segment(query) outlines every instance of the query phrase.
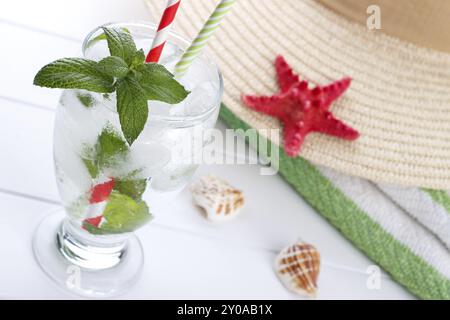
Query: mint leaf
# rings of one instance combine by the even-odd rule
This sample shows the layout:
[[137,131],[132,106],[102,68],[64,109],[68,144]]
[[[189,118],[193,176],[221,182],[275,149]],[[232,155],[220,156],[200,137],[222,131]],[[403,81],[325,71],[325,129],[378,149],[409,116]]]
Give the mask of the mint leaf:
[[84,223],[83,226],[88,232],[95,234],[114,234],[134,231],[151,220],[151,215],[148,207],[144,201],[134,201],[131,197],[121,194],[116,191],[113,191],[110,196],[108,203],[104,211],[103,216],[105,220],[98,228],[88,223]]
[[88,93],[77,92],[76,96],[82,105],[83,105],[87,108],[92,108],[95,103],[95,99]]
[[113,166],[118,158],[123,157],[126,155],[129,149],[126,143],[118,133],[111,127],[107,126],[103,130],[99,136],[95,149],[96,153],[97,164],[100,169]]
[[123,180],[115,180],[114,189],[115,190],[122,194],[126,195],[136,200],[142,199],[141,198],[146,189],[147,185],[147,180],[145,179],[133,180],[125,179]]
[[[82,153],[81,158],[92,179],[98,178],[100,172],[105,169],[113,167],[120,161],[126,161],[126,157],[129,151],[127,143],[115,129],[109,125],[107,125],[98,137],[94,147],[84,146]],[[126,176],[119,179],[115,177],[115,181],[114,189],[135,199],[139,199],[141,197],[147,186],[146,179],[139,179],[138,175],[142,170],[134,170]]]
[[114,91],[114,85],[113,87],[114,78],[97,70],[97,62],[81,58],[63,58],[55,61],[43,67],[36,75],[33,84],[44,87],[70,89],[84,89],[90,91],[104,93],[109,93]]
[[136,201],[129,197],[113,191],[107,206],[106,207],[103,215],[106,220],[105,224],[100,227],[105,230],[111,231],[111,233],[121,232],[131,232],[142,226],[150,220],[151,218],[148,207],[144,201]]
[[110,53],[112,56],[116,56],[122,58],[127,64],[129,66],[131,65],[133,58],[137,49],[131,34],[120,29],[103,27],[104,32],[106,36]]
[[174,79],[174,75],[169,72],[164,66],[153,63],[149,63],[140,66],[137,70],[139,75],[139,82],[145,92],[146,100],[155,100],[164,102],[170,104],[176,104],[181,102],[186,98],[189,93],[178,81]]
[[131,68],[135,68],[140,66],[140,65],[144,64],[145,60],[145,54],[143,50],[144,49],[139,49],[141,50],[136,51],[133,57],[131,65]]
[[129,76],[119,81],[116,91],[117,91],[117,109],[123,133],[127,141],[131,145],[135,141],[144,128],[148,115],[148,106],[144,91],[134,76],[130,74]]
[[96,151],[94,147],[86,145],[84,145],[81,154],[81,160],[82,160],[92,179],[95,179],[99,174],[100,169],[99,171],[98,165],[96,160],[97,156],[96,155]]
[[110,56],[105,58],[98,62],[97,69],[101,72],[110,76],[120,79],[124,78],[128,73],[129,69],[127,65],[124,60],[118,57],[114,56]]
[[93,160],[82,158],[82,160],[86,167],[92,179],[94,179],[98,176],[99,172],[99,169],[95,161]]

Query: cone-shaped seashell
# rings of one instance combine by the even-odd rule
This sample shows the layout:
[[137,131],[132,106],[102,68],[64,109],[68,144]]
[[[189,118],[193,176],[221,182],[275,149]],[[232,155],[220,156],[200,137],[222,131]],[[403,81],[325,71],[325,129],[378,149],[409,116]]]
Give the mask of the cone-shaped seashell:
[[196,204],[205,210],[207,219],[213,221],[223,221],[228,220],[236,216],[242,208],[244,204],[244,196],[242,192],[234,188],[225,181],[215,176],[210,175],[201,178],[201,179],[191,185],[190,189]]
[[275,261],[275,267],[277,275],[283,284],[292,292],[310,297],[315,297],[317,289],[317,283],[320,267],[320,254],[314,246],[303,242],[298,242],[280,251]]

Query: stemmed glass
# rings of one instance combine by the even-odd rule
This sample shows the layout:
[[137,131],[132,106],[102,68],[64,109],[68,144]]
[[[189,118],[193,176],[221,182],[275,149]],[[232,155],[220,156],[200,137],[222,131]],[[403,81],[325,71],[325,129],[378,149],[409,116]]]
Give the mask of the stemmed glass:
[[[33,239],[33,248],[37,260],[49,277],[72,292],[89,297],[108,297],[122,293],[136,282],[143,268],[144,257],[141,243],[133,232],[151,220],[147,193],[153,190],[164,192],[183,188],[197,169],[199,156],[208,142],[203,133],[214,126],[217,120],[223,89],[222,79],[217,66],[207,53],[203,53],[193,64],[189,71],[179,81],[191,92],[186,100],[178,105],[171,106],[158,102],[149,101],[149,117],[143,132],[131,147],[127,144],[121,132],[114,94],[98,94],[81,90],[66,90],[62,93],[57,110],[54,133],[54,157],[57,182],[64,209],[47,216],[39,225]],[[113,23],[106,25],[111,28],[121,28],[130,32],[139,48],[149,50],[156,27],[148,23]],[[109,54],[101,27],[88,34],[82,45],[83,57],[98,61]],[[172,32],[160,63],[171,71],[189,42]],[[191,143],[201,136],[201,143]]]

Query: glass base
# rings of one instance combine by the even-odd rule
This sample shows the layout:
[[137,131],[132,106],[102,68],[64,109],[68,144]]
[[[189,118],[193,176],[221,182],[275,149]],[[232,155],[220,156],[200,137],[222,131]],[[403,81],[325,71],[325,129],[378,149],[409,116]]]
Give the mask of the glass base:
[[84,235],[80,236],[79,232],[71,224],[66,218],[65,210],[61,209],[44,218],[35,232],[33,239],[33,251],[38,263],[46,274],[61,287],[74,294],[94,298],[106,298],[122,294],[135,284],[141,274],[144,261],[142,246],[138,238],[132,234],[114,237],[91,237]]

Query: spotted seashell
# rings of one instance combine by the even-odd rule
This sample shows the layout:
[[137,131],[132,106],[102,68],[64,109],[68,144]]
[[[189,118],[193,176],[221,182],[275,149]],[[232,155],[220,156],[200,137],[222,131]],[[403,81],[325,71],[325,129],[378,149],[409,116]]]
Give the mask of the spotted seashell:
[[225,181],[215,176],[210,175],[201,178],[200,180],[192,184],[190,188],[194,200],[196,204],[205,210],[207,219],[211,221],[223,221],[228,220],[236,216],[242,208],[244,204],[244,196],[242,192],[234,188]]
[[291,291],[300,295],[311,297],[315,297],[317,289],[317,283],[320,267],[320,254],[314,246],[303,242],[298,242],[280,251],[275,261],[275,270],[281,282]]

